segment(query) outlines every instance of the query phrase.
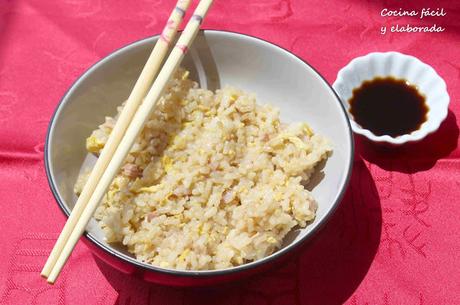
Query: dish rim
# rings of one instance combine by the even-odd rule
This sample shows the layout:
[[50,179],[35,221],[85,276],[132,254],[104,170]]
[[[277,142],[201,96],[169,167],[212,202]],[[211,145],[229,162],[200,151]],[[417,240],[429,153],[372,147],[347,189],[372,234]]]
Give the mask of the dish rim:
[[[208,270],[184,270],[166,269],[145,263],[122,253],[103,243],[91,234],[85,230],[83,236],[93,243],[99,248],[108,254],[145,271],[159,273],[166,275],[184,277],[207,277],[231,274],[257,268],[280,259],[303,245],[321,230],[335,212],[339,204],[342,200],[350,182],[353,164],[355,148],[353,130],[350,123],[347,112],[338,95],[332,87],[322,75],[313,67],[303,59],[286,49],[276,44],[261,38],[246,34],[233,31],[211,29],[199,30],[204,32],[229,34],[251,39],[279,49],[289,56],[292,56],[314,72],[327,86],[339,105],[348,127],[348,132],[350,144],[350,155],[345,179],[341,190],[329,211],[310,232],[298,240],[264,258],[241,265],[224,269]],[[128,48],[132,48],[159,37],[158,34],[129,43],[113,51],[93,64],[80,75],[69,87],[61,98],[52,115],[47,129],[46,138],[44,149],[44,161],[46,174],[49,186],[55,199],[64,215],[69,218],[70,212],[63,200],[59,195],[55,181],[51,173],[51,164],[48,145],[49,147],[50,136],[53,129],[56,118],[65,104],[69,94],[73,88],[95,69],[106,61]]]

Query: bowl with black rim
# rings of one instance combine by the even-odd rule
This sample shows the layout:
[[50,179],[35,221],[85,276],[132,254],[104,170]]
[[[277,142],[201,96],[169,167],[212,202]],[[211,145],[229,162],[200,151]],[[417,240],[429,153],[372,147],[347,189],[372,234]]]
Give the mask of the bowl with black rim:
[[[139,261],[122,246],[107,243],[96,220],[92,219],[86,228],[83,241],[98,258],[112,267],[122,272],[149,282],[175,286],[200,286],[214,284],[243,278],[270,268],[293,254],[325,225],[342,199],[350,178],[353,160],[353,136],[346,112],[339,99],[327,81],[310,65],[287,50],[261,39],[238,33],[213,30],[205,30],[200,32],[181,65],[190,71],[190,77],[198,82],[201,87],[213,90],[230,85],[256,94],[258,103],[268,103],[280,108],[280,119],[285,122],[308,122],[314,131],[328,138],[333,146],[333,153],[313,178],[316,182],[312,192],[318,203],[317,218],[304,228],[297,228],[286,237],[280,249],[265,258],[226,269],[216,270],[177,270],[159,267]],[[51,119],[45,146],[45,166],[50,188],[62,212],[68,218],[77,198],[72,190],[81,170],[88,167],[89,157],[85,147],[85,140],[97,126],[103,122],[105,116],[114,116],[117,107],[127,98],[158,36],[135,42],[115,51],[92,66],[73,83],[59,103]]]

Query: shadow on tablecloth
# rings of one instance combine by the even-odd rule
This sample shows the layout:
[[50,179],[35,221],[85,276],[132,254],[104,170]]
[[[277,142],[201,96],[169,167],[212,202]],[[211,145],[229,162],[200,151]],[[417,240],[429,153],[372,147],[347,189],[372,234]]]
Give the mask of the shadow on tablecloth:
[[294,304],[339,304],[348,299],[355,291],[367,273],[378,249],[381,233],[382,215],[379,196],[373,179],[362,159],[357,159],[355,163],[350,186],[342,202],[329,222],[317,236],[305,245],[298,255],[280,267],[246,280],[219,286],[202,288],[183,288],[165,287],[146,283],[138,279],[130,277],[112,268],[96,258],[96,263],[103,274],[119,295],[114,305],[158,305],[162,304],[173,305],[217,304],[223,305]]
[[365,138],[360,136],[356,136],[356,149],[357,153],[370,162],[375,164],[388,171],[396,171],[404,173],[412,173],[429,170],[435,165],[437,161],[448,156],[456,149],[458,144],[459,130],[455,114],[449,110],[447,117],[436,132],[428,136],[419,142],[404,145],[397,147],[376,145]]

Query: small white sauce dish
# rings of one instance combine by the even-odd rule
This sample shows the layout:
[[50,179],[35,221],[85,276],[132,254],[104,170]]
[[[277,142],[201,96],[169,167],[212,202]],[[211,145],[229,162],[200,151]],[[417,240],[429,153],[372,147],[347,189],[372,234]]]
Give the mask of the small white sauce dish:
[[[334,90],[336,91],[348,112],[348,116],[350,120],[352,128],[354,132],[363,136],[374,142],[396,145],[401,145],[408,142],[418,141],[437,130],[444,119],[447,117],[450,98],[447,92],[446,84],[433,68],[414,57],[396,52],[385,52],[387,53],[374,52],[354,59],[347,65],[338,72],[337,78],[333,85]],[[360,87],[363,82],[367,80],[371,80],[377,77],[391,77],[399,79],[404,79],[411,84],[416,86],[419,92],[425,96],[425,101],[429,108],[427,119],[418,130],[396,137],[385,135],[378,136],[369,130],[364,128],[355,122],[350,111],[349,101],[353,94],[353,90]]]

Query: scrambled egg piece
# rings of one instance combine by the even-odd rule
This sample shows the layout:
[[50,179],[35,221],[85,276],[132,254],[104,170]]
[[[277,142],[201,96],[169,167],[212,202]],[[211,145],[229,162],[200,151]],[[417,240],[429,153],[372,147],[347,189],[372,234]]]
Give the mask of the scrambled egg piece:
[[197,229],[198,234],[201,235],[203,234],[203,223],[200,223]]
[[160,185],[152,185],[154,186],[147,187],[143,187],[135,191],[139,193],[142,192],[146,192],[153,193],[157,191],[160,187]]
[[186,256],[187,256],[190,251],[190,249],[185,249],[187,250],[184,250],[180,256],[178,258],[183,261],[185,261]]
[[183,80],[187,79],[189,75],[189,71],[188,70],[184,72],[181,78]]
[[275,194],[274,198],[276,201],[280,201],[282,198],[282,194],[279,192]]
[[313,135],[313,131],[310,126],[306,123],[302,123],[302,129],[304,133],[308,136],[312,136]]
[[89,152],[94,153],[99,153],[102,148],[104,147],[104,143],[103,143],[99,140],[93,135],[92,135],[86,139],[86,148]]
[[165,155],[161,160],[161,162],[164,168],[165,172],[167,172],[171,169],[172,165],[172,159],[169,157]]
[[294,144],[297,148],[304,150],[308,150],[308,146],[298,137],[289,133],[282,133],[268,143],[272,148],[282,147],[284,144],[284,140],[287,140]]

